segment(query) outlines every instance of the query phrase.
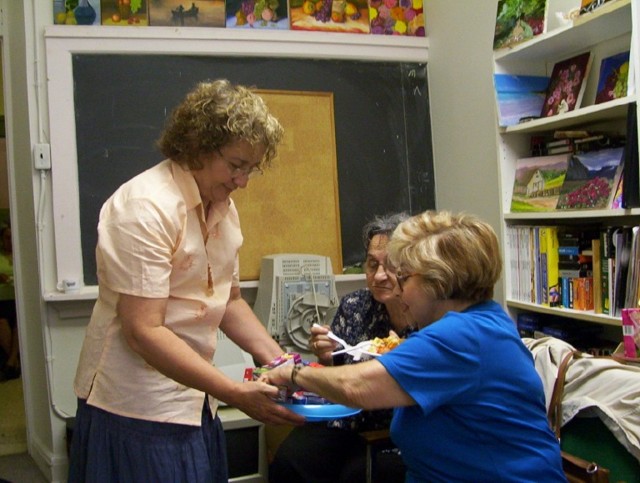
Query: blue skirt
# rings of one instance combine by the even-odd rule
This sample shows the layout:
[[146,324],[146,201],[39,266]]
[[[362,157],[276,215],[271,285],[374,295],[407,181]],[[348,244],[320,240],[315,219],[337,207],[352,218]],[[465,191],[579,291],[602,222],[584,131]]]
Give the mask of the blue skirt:
[[81,482],[97,483],[118,482],[177,482],[228,483],[226,443],[222,425],[218,416],[212,417],[206,396],[202,413],[202,423],[201,427],[169,423],[160,423],[119,416],[89,405],[79,399],[71,446],[68,481],[72,483]]

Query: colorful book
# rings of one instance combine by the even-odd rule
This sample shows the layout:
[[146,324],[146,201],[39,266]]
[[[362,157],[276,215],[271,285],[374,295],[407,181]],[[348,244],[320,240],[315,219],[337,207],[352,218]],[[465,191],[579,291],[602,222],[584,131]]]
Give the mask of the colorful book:
[[511,212],[529,212],[554,211],[556,207],[565,178],[569,161],[569,154],[522,158],[516,160],[516,170],[512,194],[511,207]]
[[602,298],[602,273],[601,242],[599,238],[596,238],[591,240],[593,256],[592,260],[593,280],[593,303],[594,307],[593,309],[595,313],[603,313]]
[[542,289],[542,300],[541,304],[547,306],[556,306],[560,305],[560,294],[558,264],[558,231],[556,226],[542,226],[539,232],[540,265]]
[[595,104],[601,103],[627,96],[628,92],[629,62],[630,51],[626,51],[613,55],[602,60],[600,68],[599,78],[595,100]]
[[592,57],[590,51],[561,61],[554,65],[540,117],[548,117],[572,111],[580,106],[583,97]]
[[620,147],[573,154],[569,159],[568,166],[556,208],[562,210],[607,209],[611,204],[622,172],[624,148]]
[[636,358],[640,357],[639,348],[640,350],[640,308],[626,308],[622,310],[622,324],[623,338],[624,356],[630,358]]

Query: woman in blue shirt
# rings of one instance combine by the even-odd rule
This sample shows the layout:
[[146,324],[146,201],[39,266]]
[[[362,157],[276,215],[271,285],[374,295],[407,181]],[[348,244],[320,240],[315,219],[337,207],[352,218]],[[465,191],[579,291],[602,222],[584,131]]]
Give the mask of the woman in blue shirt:
[[531,354],[522,343],[513,322],[498,303],[492,301],[494,286],[500,276],[502,265],[496,234],[488,224],[471,215],[428,211],[401,223],[394,233],[388,246],[388,264],[394,267],[396,282],[395,292],[419,330],[395,349],[374,360],[349,366],[321,368],[295,366],[280,368],[265,375],[265,379],[272,384],[302,387],[337,403],[368,409],[395,407],[391,430],[392,439],[400,449],[407,467],[407,482],[468,481],[481,482],[498,481],[541,482],[566,481],[562,468],[559,444],[548,424],[542,383],[535,369]]

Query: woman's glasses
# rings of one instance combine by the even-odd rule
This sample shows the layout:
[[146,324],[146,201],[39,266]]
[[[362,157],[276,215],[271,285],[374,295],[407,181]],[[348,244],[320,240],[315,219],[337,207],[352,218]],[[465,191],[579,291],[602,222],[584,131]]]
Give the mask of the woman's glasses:
[[404,274],[400,271],[395,272],[395,277],[397,281],[398,286],[401,291],[403,291],[405,282],[411,277],[412,277],[419,274],[415,274],[417,273]]
[[232,162],[224,156],[220,150],[217,151],[220,157],[226,164],[230,174],[231,178],[235,178],[241,176],[246,176],[250,179],[254,178],[263,174],[263,172],[260,168],[256,166],[248,167],[242,167]]

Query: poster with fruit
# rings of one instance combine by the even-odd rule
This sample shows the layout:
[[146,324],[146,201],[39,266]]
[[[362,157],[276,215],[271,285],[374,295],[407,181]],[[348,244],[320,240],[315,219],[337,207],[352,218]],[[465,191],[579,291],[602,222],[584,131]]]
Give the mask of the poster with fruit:
[[149,25],[154,26],[206,27],[225,27],[225,4],[224,0],[149,0]]
[[131,26],[145,26],[149,25],[148,20],[148,0],[100,0],[101,7],[102,25]]
[[226,28],[242,28],[249,29],[253,28],[262,29],[289,29],[288,7],[287,0],[226,0]]
[[368,6],[367,0],[289,0],[289,11],[291,30],[326,31],[370,34]]
[[53,5],[54,23],[60,25],[100,25],[101,21],[100,10],[100,0],[54,0]]
[[423,10],[423,0],[369,0],[369,13],[371,33],[381,35],[401,35],[425,37],[425,24]]

